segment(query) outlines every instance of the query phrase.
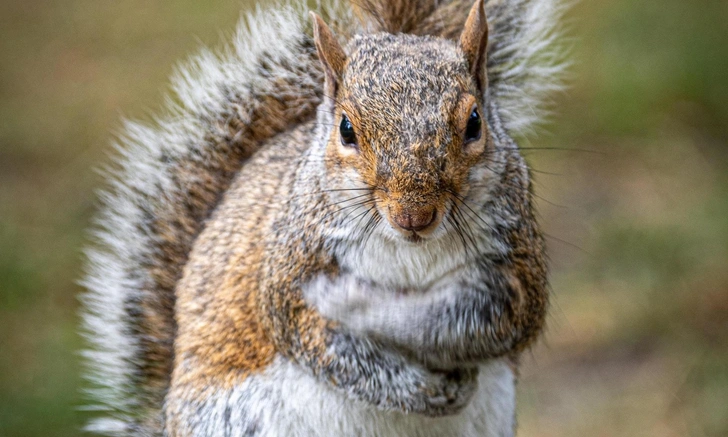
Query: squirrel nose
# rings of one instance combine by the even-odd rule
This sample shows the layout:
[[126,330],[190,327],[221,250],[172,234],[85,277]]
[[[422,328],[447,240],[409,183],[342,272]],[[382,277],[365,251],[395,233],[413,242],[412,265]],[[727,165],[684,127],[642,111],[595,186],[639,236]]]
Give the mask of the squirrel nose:
[[435,207],[431,206],[418,209],[404,209],[392,216],[392,220],[401,228],[408,231],[420,231],[426,228],[435,221],[437,212]]

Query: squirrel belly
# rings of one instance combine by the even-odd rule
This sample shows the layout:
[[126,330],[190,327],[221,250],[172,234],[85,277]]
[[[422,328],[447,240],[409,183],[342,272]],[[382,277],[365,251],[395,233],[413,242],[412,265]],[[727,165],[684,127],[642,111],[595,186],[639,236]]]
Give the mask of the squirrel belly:
[[169,436],[194,435],[210,437],[243,436],[276,437],[329,437],[352,436],[405,437],[506,437],[514,436],[515,418],[515,378],[512,368],[503,360],[495,360],[483,366],[480,370],[478,389],[469,405],[458,415],[435,418],[379,410],[358,402],[354,402],[345,395],[322,384],[298,366],[285,359],[277,358],[264,371],[250,376],[243,383],[223,389],[216,389],[213,396],[207,396],[202,403],[188,403],[182,398],[170,396],[167,408],[181,410],[194,407],[200,415],[178,423],[179,427]]

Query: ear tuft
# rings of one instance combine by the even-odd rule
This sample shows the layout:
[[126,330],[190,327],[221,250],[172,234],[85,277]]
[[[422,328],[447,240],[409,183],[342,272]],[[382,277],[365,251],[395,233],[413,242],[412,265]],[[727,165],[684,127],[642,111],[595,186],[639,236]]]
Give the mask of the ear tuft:
[[483,0],[477,0],[471,9],[460,37],[459,44],[465,55],[470,67],[471,73],[475,79],[480,91],[484,92],[487,86],[487,75],[485,71],[486,57],[488,38],[488,27]]
[[326,94],[333,98],[344,71],[344,67],[346,60],[345,52],[330,29],[320,16],[313,12],[310,13],[313,22],[314,40],[319,58],[323,66],[326,77]]

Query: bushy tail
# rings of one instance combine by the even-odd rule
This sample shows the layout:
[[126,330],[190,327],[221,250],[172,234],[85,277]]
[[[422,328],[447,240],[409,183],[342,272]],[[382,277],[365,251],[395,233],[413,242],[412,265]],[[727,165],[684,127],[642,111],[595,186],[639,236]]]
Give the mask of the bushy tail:
[[102,194],[103,208],[97,219],[95,235],[98,244],[88,251],[89,266],[85,282],[85,328],[91,347],[86,353],[92,385],[91,394],[106,415],[90,424],[89,430],[111,435],[160,435],[160,413],[172,366],[175,331],[174,312],[174,290],[194,239],[238,170],[266,139],[311,118],[320,99],[322,77],[304,11],[287,6],[278,11],[252,13],[241,26],[232,45],[221,53],[202,52],[176,74],[173,83],[176,99],[168,107],[169,113],[151,126],[128,122],[120,142],[119,155],[110,171],[110,188]]
[[[312,119],[322,94],[322,76],[312,40],[308,16],[302,6],[287,6],[269,11],[258,11],[245,19],[231,47],[220,53],[204,51],[179,70],[173,82],[176,99],[168,105],[168,114],[152,125],[128,123],[120,140],[118,157],[109,171],[109,189],[100,195],[104,204],[95,224],[95,245],[89,249],[84,301],[84,330],[91,346],[86,352],[92,396],[102,414],[87,427],[91,431],[114,436],[161,436],[161,409],[171,374],[176,326],[174,319],[174,290],[194,240],[241,166],[266,140],[299,123]],[[486,7],[491,28],[488,66],[491,97],[497,100],[507,127],[520,134],[537,120],[544,92],[554,88],[558,65],[552,51],[558,0],[488,0]],[[344,38],[364,28],[457,38],[472,0],[352,0],[358,19],[347,8],[334,5],[320,11]]]

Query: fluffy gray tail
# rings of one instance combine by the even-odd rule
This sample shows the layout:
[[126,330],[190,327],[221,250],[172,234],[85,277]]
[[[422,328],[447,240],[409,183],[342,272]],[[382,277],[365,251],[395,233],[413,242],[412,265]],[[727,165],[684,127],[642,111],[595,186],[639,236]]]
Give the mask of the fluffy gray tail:
[[[309,19],[303,6],[285,6],[278,9],[253,13],[242,23],[232,45],[220,53],[203,51],[177,73],[173,83],[176,99],[168,105],[168,113],[151,126],[128,122],[118,144],[119,153],[109,171],[109,188],[101,194],[103,205],[95,223],[95,244],[87,250],[88,262],[84,297],[84,331],[91,347],[85,351],[93,408],[104,412],[87,427],[91,431],[114,436],[161,436],[163,400],[168,387],[173,361],[175,287],[193,242],[240,167],[268,139],[297,124],[313,118],[322,93],[322,76],[310,34]],[[557,86],[554,76],[560,69],[553,52],[558,0],[488,0],[486,7],[491,28],[488,66],[491,97],[498,101],[502,116],[512,133],[523,133],[539,118],[544,94]],[[320,12],[336,27],[353,33],[363,28],[458,37],[472,0],[352,0],[360,19],[349,13],[349,7],[331,6]]]
[[194,239],[238,170],[265,140],[311,118],[320,99],[322,78],[304,11],[287,7],[274,12],[260,12],[250,15],[240,28],[232,45],[220,53],[204,51],[177,72],[173,82],[176,100],[168,106],[168,114],[151,126],[127,122],[119,147],[119,154],[109,172],[110,188],[101,195],[103,207],[96,221],[96,244],[88,252],[88,271],[86,277],[84,328],[91,345],[86,354],[92,384],[91,395],[106,414],[90,424],[87,429],[110,435],[161,435],[161,408],[172,368],[174,332],[174,290]]

